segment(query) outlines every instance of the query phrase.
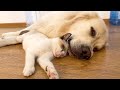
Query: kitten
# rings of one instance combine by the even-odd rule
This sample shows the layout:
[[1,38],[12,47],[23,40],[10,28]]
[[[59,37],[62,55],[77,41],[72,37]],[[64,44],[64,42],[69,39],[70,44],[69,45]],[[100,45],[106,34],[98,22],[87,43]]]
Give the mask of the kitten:
[[35,70],[34,63],[35,65],[35,59],[37,56],[37,61],[42,68],[47,74],[47,75],[49,78],[50,79],[58,79],[59,77],[59,76],[52,62],[50,61],[52,60],[56,57],[62,57],[66,56],[68,49],[68,40],[71,35],[72,34],[68,33],[60,37],[54,38],[49,38],[43,34],[35,32],[36,33],[29,33],[28,31],[28,33],[21,35],[17,36],[16,40],[19,42],[21,42],[23,46],[23,48],[25,51],[25,66],[23,71],[23,75],[25,76],[29,76],[33,74]]

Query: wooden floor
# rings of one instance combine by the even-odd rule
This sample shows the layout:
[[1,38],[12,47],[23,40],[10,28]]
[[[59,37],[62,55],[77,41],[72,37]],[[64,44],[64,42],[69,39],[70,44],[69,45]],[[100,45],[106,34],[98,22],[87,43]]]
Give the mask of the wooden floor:
[[[94,53],[94,55],[91,60],[85,61],[76,59],[72,57],[68,57],[70,56],[64,58],[52,60],[58,72],[61,79],[116,79],[120,78],[120,27],[110,26],[110,31],[109,29],[110,34],[109,41],[109,46],[108,46],[104,49],[98,52]],[[27,78],[22,75],[22,71],[24,66],[24,60],[25,54],[24,56],[24,51],[22,48],[21,44],[17,45],[14,45],[0,48],[0,78],[3,79],[47,79],[46,73],[41,69],[37,63],[36,66],[36,70],[35,74]],[[20,30],[20,28],[0,28],[0,33],[13,31]]]

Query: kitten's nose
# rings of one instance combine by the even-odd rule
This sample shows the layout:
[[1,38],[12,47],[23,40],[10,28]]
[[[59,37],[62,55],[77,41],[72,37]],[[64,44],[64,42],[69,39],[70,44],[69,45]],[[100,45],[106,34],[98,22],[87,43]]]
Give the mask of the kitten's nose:
[[66,55],[65,51],[59,51],[57,52],[56,52],[55,56],[58,57],[64,57]]

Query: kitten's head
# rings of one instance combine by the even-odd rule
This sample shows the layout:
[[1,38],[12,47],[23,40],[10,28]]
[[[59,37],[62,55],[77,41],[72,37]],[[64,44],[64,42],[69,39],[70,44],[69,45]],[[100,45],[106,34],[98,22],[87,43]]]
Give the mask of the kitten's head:
[[60,37],[56,38],[53,39],[53,42],[52,47],[53,53],[55,57],[63,57],[67,55],[68,47],[69,46],[68,43],[70,38],[72,34],[70,33],[68,33]]

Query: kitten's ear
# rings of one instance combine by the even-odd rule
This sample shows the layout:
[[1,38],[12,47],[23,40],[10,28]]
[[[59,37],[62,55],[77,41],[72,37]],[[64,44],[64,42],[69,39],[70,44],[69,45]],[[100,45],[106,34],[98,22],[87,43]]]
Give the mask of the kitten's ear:
[[62,40],[68,41],[70,37],[72,34],[70,33],[68,33],[60,37]]

